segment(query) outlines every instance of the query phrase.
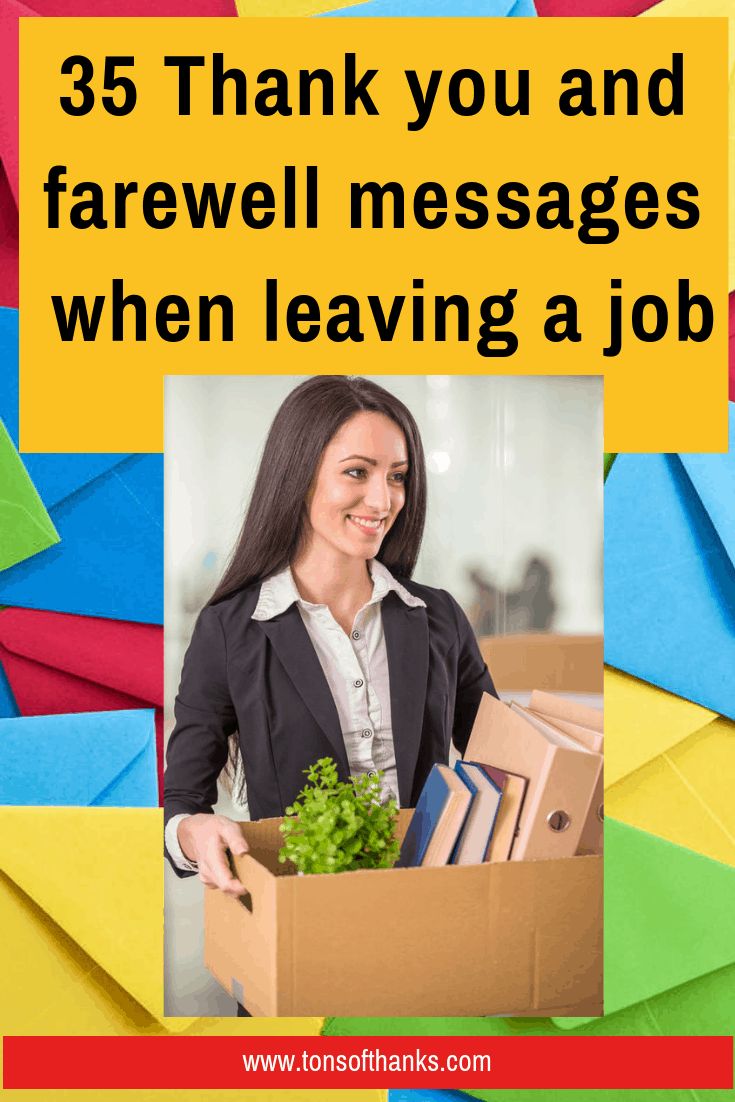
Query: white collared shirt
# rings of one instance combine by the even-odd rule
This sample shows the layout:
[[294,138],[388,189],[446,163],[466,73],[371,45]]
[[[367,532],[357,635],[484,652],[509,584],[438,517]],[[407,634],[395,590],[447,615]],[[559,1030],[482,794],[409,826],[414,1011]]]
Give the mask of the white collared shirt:
[[[258,603],[252,615],[253,620],[266,621],[282,613],[295,603],[317,655],[335,704],[344,741],[350,772],[354,775],[382,771],[382,799],[398,798],[396,764],[391,722],[390,685],[386,646],[382,623],[381,602],[389,592],[394,592],[408,607],[425,607],[425,602],[409,593],[378,560],[369,563],[373,584],[372,597],[356,614],[349,636],[338,624],[327,606],[307,602],[299,595],[290,567],[262,582]],[[172,817],[166,828],[166,847],[176,865],[183,870],[194,871],[197,867],[185,857],[178,844],[177,829],[183,815]]]

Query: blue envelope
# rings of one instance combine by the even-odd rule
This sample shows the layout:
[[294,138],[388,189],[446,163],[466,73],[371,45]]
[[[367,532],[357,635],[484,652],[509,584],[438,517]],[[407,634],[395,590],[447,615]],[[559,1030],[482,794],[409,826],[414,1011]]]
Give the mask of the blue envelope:
[[[163,613],[163,460],[161,454],[139,456],[78,454],[23,455],[23,461],[62,539],[60,544],[0,574],[0,604],[6,604],[139,622],[162,623]],[[16,445],[18,433],[18,311],[0,308],[0,413]]]
[[1,664],[0,667],[0,719],[10,717],[14,717],[20,714],[17,705]]
[[387,1093],[387,1102],[467,1102],[469,1095],[461,1091],[444,1089],[440,1090],[420,1089],[398,1089],[392,1088]]
[[368,0],[368,2],[322,14],[326,16],[345,17],[364,17],[393,16],[406,17],[433,16],[472,17],[521,17],[536,16],[536,11],[532,0],[471,0]]
[[732,689],[735,666],[735,404],[729,404],[730,453],[724,454],[682,455],[618,455],[605,484],[605,659],[610,665],[735,720],[735,696]]
[[0,805],[44,806],[156,807],[158,800],[154,710],[147,709],[0,719]]

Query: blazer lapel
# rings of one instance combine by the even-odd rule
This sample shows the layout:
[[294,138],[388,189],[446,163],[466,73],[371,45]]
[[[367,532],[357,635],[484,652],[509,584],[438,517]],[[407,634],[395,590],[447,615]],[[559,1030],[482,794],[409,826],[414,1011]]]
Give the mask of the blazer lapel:
[[345,779],[350,772],[337,710],[317,655],[296,606],[293,605],[282,614],[270,620],[257,622],[265,633],[292,683],[333,747],[335,759],[344,772]]
[[389,593],[382,602],[382,617],[389,669],[392,729],[395,751],[399,793],[401,806],[407,807],[410,801],[422,733],[429,663],[429,638],[427,613],[424,607],[409,608],[395,593]]

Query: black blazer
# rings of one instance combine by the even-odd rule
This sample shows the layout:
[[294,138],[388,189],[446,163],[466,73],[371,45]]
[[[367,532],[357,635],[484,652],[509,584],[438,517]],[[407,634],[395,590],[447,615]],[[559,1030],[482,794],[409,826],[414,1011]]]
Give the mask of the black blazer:
[[[268,621],[251,620],[261,591],[259,583],[202,609],[184,663],[175,709],[176,724],[168,745],[165,784],[165,820],[179,813],[211,812],[217,797],[217,779],[227,760],[229,736],[238,731],[251,818],[281,817],[307,781],[303,772],[321,757],[330,756],[337,762],[340,779],[347,780],[349,767],[336,707],[315,651],[296,605]],[[382,618],[389,670],[392,724],[400,805],[413,808],[434,762],[447,763],[451,738],[460,754],[464,752],[483,691],[497,695],[468,620],[455,600],[446,592],[400,579],[405,588],[428,606],[409,608],[393,590],[382,601]]]

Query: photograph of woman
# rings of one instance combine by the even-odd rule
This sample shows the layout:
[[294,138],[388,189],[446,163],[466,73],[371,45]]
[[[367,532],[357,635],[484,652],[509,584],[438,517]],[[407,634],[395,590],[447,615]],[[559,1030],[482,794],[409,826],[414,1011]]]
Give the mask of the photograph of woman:
[[[400,808],[393,831],[400,840],[431,776],[456,777],[458,759],[486,761],[472,749],[480,703],[528,708],[535,689],[567,693],[571,707],[602,707],[602,385],[594,376],[279,375],[172,376],[165,381],[165,740],[165,1013],[174,1016],[260,1015],[368,1013],[411,999],[431,1014],[447,1011],[447,988],[413,976],[410,953],[391,966],[394,984],[330,989],[300,904],[274,913],[268,900],[336,893],[327,911],[347,905],[350,884],[398,884],[405,870],[383,869],[293,880],[298,864],[285,861],[286,836],[277,825],[313,793],[317,769],[328,768],[341,784],[372,789],[384,818]],[[294,929],[305,944],[291,950],[305,976],[295,1002],[292,967],[274,963],[274,944],[292,945],[279,916],[299,913]],[[377,904],[363,935],[381,938],[381,953],[391,952],[387,900]],[[452,962],[460,946],[453,927],[430,950]],[[456,1013],[487,1004],[486,992],[473,1004],[464,986],[456,990]],[[567,849],[583,821],[575,812],[574,828],[561,836]],[[518,792],[507,799],[507,818],[520,811]],[[579,957],[595,981],[600,961]],[[523,788],[527,774],[519,761],[514,786]],[[325,847],[342,845],[339,827]],[[512,979],[523,987],[523,961]],[[322,929],[317,898],[314,931]]]
[[199,614],[184,663],[168,748],[165,786],[166,852],[178,876],[198,874],[202,882],[238,896],[245,890],[231,872],[226,853],[246,851],[241,834],[233,820],[213,813],[219,777],[236,743],[251,819],[280,817],[305,784],[305,771],[321,757],[333,757],[341,780],[358,774],[382,775],[382,799],[395,798],[400,807],[413,807],[434,763],[447,763],[452,742],[460,755],[465,749],[482,694],[496,692],[467,617],[450,593],[412,580],[423,533],[427,501],[425,458],[417,424],[406,406],[384,387],[363,378],[317,375],[298,385],[280,406],[268,433],[243,526],[232,557],[211,599]]

